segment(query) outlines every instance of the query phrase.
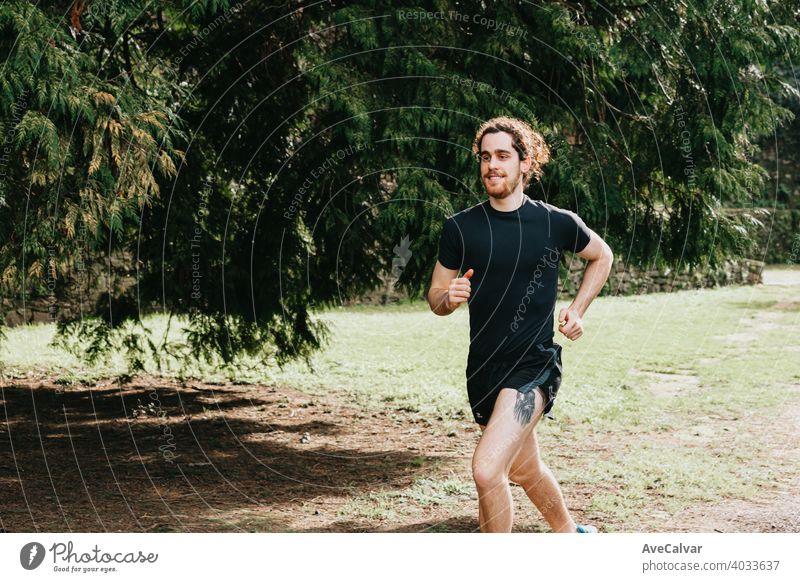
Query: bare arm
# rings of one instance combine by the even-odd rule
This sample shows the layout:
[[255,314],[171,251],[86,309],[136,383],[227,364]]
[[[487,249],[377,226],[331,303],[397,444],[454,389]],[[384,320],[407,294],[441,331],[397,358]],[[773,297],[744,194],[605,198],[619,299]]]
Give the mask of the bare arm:
[[458,278],[458,269],[447,269],[438,260],[432,275],[431,285],[427,297],[430,308],[435,314],[443,316],[448,315],[457,309],[460,304],[468,300],[471,288],[468,278]]
[[608,278],[613,260],[613,254],[608,244],[593,231],[591,231],[591,239],[585,248],[581,251],[577,255],[589,261],[584,272],[580,286],[575,298],[568,307],[561,310],[559,314],[560,331],[570,339],[575,340],[583,334],[583,329],[581,320],[594,298],[598,295]]
[[592,230],[590,243],[577,255],[590,261],[586,268],[577,294],[571,305],[576,308],[580,316],[584,315],[593,299],[598,295],[608,278],[613,261],[613,253],[607,243]]

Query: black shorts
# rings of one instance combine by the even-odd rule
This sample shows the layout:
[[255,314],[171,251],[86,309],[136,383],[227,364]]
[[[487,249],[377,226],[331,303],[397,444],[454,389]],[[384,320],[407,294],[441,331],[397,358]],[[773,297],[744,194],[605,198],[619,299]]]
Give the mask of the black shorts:
[[515,359],[492,362],[478,359],[469,359],[466,372],[468,397],[475,421],[479,424],[487,425],[499,392],[503,388],[512,388],[524,393],[536,388],[540,389],[545,402],[544,415],[554,418],[550,413],[560,385],[562,376],[561,345],[554,342],[534,346],[524,355]]

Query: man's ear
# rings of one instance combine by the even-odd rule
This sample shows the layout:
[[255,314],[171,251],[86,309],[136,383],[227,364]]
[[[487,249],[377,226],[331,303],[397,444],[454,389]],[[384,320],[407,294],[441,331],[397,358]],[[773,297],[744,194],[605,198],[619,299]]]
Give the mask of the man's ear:
[[529,155],[526,159],[522,160],[520,166],[520,170],[522,174],[527,174],[530,169],[532,164],[532,160],[530,156]]

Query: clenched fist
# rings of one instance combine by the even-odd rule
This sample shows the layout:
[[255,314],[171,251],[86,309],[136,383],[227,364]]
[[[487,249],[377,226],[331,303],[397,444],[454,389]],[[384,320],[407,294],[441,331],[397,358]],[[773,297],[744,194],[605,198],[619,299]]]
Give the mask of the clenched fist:
[[467,301],[470,296],[471,288],[470,279],[475,271],[471,268],[466,271],[463,277],[456,278],[452,279],[449,286],[447,300],[449,309],[453,309],[457,308],[459,304]]
[[582,319],[575,308],[562,308],[559,313],[559,331],[572,341],[576,340],[583,335],[583,328]]

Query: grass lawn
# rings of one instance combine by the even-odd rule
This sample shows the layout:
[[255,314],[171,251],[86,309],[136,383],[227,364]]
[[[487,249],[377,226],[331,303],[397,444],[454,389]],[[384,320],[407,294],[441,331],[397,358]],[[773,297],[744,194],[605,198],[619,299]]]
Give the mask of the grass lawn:
[[[555,421],[544,419],[539,426],[542,453],[566,491],[588,489],[586,512],[608,525],[605,530],[645,531],[697,505],[758,497],[769,484],[798,479],[797,457],[785,439],[797,436],[797,415],[800,408],[800,289],[793,285],[760,285],[637,296],[596,298],[584,319],[585,335],[574,343],[557,334],[556,341],[563,345],[564,378],[554,410]],[[207,366],[168,361],[166,376],[291,386],[312,396],[331,393],[345,402],[357,404],[367,413],[386,409],[417,414],[445,424],[472,423],[466,397],[464,370],[468,345],[468,315],[466,306],[447,317],[434,316],[423,302],[398,305],[343,308],[318,314],[332,325],[331,346],[313,357],[313,373],[304,364],[291,364],[283,370],[251,361],[237,371],[220,371]],[[54,377],[65,383],[109,377],[126,371],[120,356],[102,366],[86,367],[67,353],[48,347],[55,328],[42,325],[9,329],[0,354],[6,377]],[[377,512],[387,518],[449,498],[469,501],[470,475],[418,481],[411,489],[356,496],[338,510],[340,515],[370,517]],[[156,334],[163,333],[165,317],[149,317],[145,323]]]

